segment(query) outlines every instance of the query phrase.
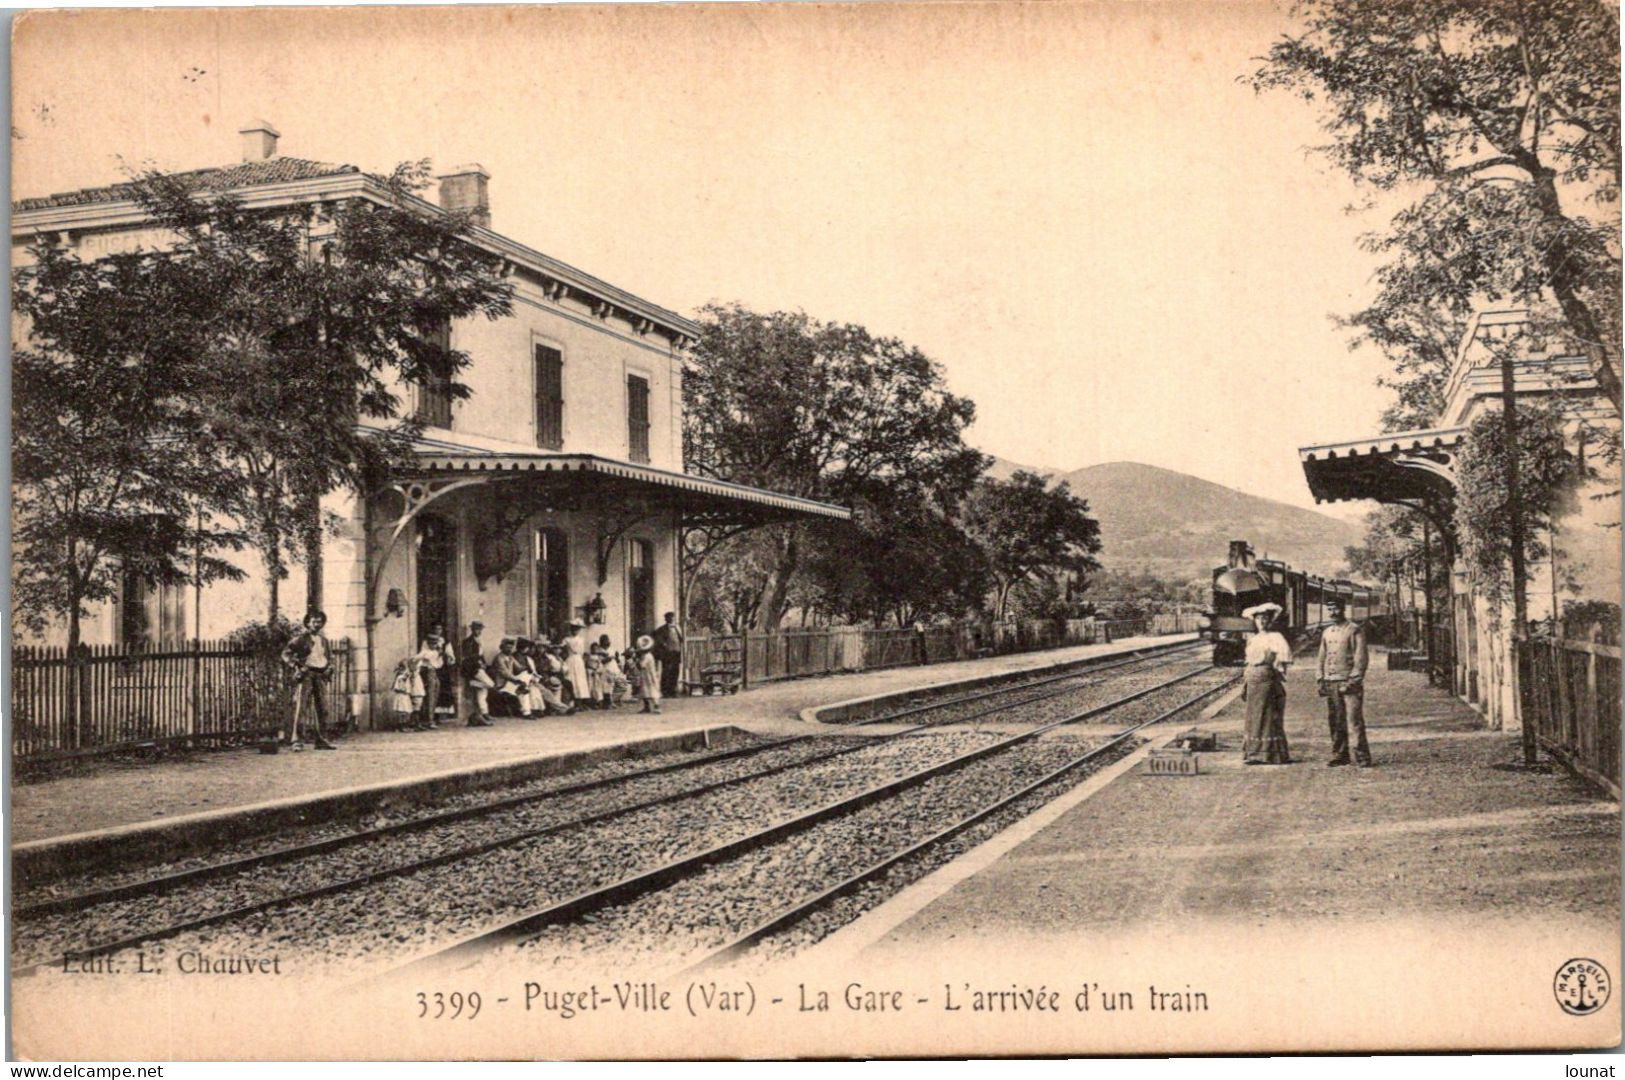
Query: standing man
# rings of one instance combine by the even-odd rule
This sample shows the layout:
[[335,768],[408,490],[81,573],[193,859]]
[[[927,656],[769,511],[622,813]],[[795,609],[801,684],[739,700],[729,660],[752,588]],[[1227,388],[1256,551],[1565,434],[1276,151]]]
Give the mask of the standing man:
[[1363,714],[1363,682],[1368,666],[1368,653],[1364,630],[1357,624],[1346,620],[1343,600],[1334,597],[1326,602],[1326,611],[1332,622],[1322,633],[1318,656],[1318,676],[1321,692],[1327,698],[1329,727],[1333,744],[1333,755],[1327,764],[1331,767],[1350,765],[1350,728],[1354,738],[1354,761],[1361,767],[1369,767],[1372,763]]
[[478,620],[469,623],[469,633],[462,643],[459,672],[464,682],[472,710],[466,725],[474,727],[492,726],[488,714],[488,693],[495,683],[487,669],[480,637],[484,624]]
[[309,697],[315,717],[313,744],[317,750],[332,750],[337,749],[325,739],[323,731],[327,718],[327,695],[330,679],[330,645],[323,632],[327,616],[321,611],[312,611],[305,617],[303,630],[288,642],[281,656],[282,661],[292,669],[298,681],[292,713],[285,741],[291,746],[298,746],[298,731],[303,699]]
[[684,638],[683,632],[677,624],[675,612],[667,612],[664,616],[664,623],[653,635],[655,658],[660,666],[660,680],[662,696],[669,698],[677,696],[680,677]]

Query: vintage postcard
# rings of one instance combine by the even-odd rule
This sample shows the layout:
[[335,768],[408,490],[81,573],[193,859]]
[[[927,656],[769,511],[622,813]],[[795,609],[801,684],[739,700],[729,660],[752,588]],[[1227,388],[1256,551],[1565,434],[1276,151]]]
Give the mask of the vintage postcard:
[[314,1060],[1085,1056],[1600,1049],[1620,1041],[1620,14],[1603,0],[1053,2],[59,10],[19,15],[12,34],[9,962],[12,1053],[26,1060]]

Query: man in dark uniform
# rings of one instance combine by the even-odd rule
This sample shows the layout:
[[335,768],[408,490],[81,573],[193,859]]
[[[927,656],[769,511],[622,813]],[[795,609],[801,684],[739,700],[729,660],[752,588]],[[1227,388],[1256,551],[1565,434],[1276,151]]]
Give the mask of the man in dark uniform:
[[1333,767],[1350,765],[1350,728],[1354,738],[1354,761],[1361,767],[1369,767],[1372,763],[1363,714],[1363,680],[1368,667],[1368,653],[1364,629],[1346,618],[1343,600],[1332,598],[1325,604],[1332,623],[1322,632],[1318,657],[1318,677],[1321,690],[1328,702],[1328,718],[1334,753],[1327,765]]
[[667,612],[664,616],[664,624],[653,633],[654,657],[660,665],[661,696],[669,698],[677,696],[681,670],[684,637],[681,628],[677,625],[675,612]]

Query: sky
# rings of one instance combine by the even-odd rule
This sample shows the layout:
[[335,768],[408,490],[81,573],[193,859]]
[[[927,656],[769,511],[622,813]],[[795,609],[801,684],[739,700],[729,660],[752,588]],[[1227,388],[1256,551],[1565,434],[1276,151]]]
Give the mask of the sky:
[[1308,149],[1323,141],[1312,106],[1285,94],[1258,95],[1242,80],[1290,23],[1284,8],[1262,3],[1023,3],[906,5],[139,11],[33,13],[22,18],[14,43],[14,197],[116,182],[132,167],[190,168],[238,160],[240,126],[262,117],[280,129],[282,154],[385,171],[403,159],[486,166],[495,229],[684,314],[714,300],[854,322],[917,345],[941,364],[950,389],[977,402],[971,444],[1020,463],[1067,470],[1107,461],[1143,461],[1297,505],[1312,506],[1295,450],[1375,432],[1388,395],[1373,384],[1385,365],[1372,351],[1352,352],[1330,316],[1357,310],[1372,296],[1374,260],[1357,243],[1385,217],[1348,210],[1363,194]]

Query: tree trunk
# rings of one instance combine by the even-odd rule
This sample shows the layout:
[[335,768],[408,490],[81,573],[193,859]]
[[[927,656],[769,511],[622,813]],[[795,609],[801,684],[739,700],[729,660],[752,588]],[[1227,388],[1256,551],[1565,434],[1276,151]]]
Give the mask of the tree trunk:
[[268,598],[267,625],[272,625],[276,622],[279,612],[279,599],[280,585],[278,569],[271,558],[267,555],[266,559],[267,569],[267,592]]
[[762,608],[763,628],[771,633],[778,629],[788,609],[788,594],[791,582],[799,566],[799,531],[792,527],[782,548],[774,575],[763,595]]
[[1570,328],[1579,339],[1599,388],[1619,416],[1622,406],[1622,388],[1617,366],[1620,360],[1617,347],[1612,348],[1590,306],[1580,294],[1579,284],[1575,279],[1578,267],[1583,266],[1583,255],[1575,251],[1568,232],[1575,227],[1563,212],[1552,171],[1544,168],[1532,169],[1536,205],[1553,233],[1545,258],[1548,283]]
[[68,690],[66,703],[70,742],[66,749],[77,749],[82,745],[81,726],[83,674],[79,656],[81,633],[80,615],[81,593],[78,573],[72,573],[70,583],[67,637],[67,660]]
[[320,504],[318,495],[310,494],[304,497],[301,507],[301,528],[307,572],[307,612],[323,610],[323,551]]

